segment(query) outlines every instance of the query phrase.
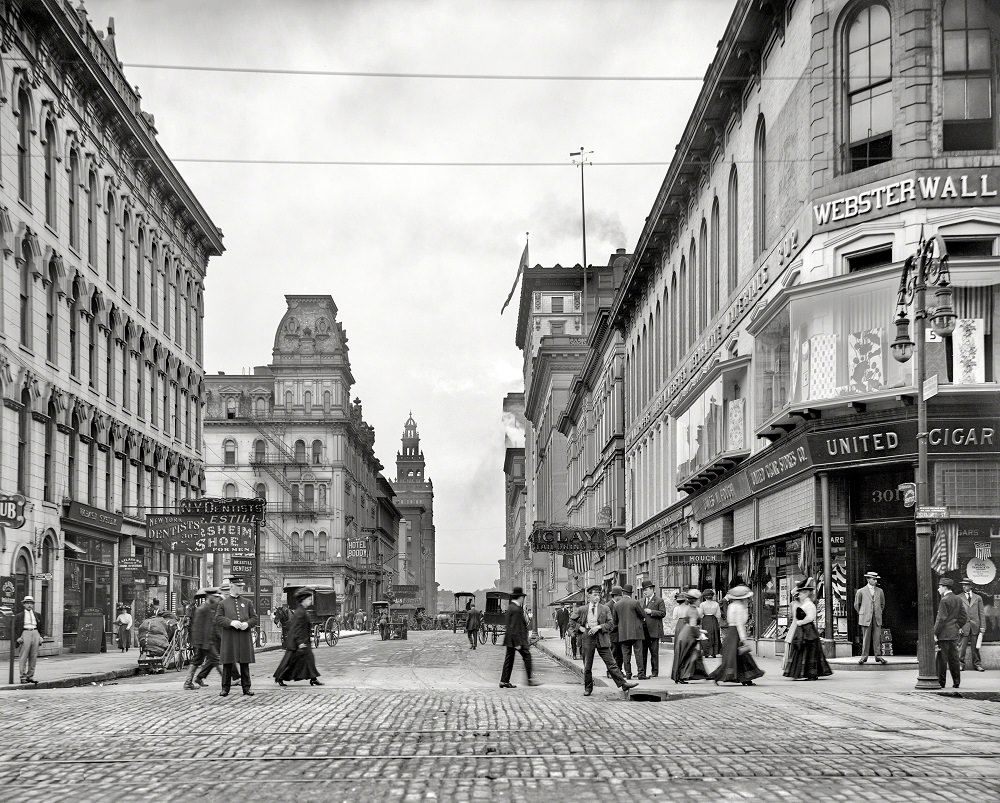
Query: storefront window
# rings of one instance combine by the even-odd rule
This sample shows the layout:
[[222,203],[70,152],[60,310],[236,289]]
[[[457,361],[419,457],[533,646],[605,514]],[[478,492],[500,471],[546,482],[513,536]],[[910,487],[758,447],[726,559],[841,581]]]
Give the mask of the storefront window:
[[902,364],[891,358],[890,345],[896,331],[892,328],[898,279],[893,276],[884,276],[834,289],[821,284],[810,294],[794,296],[768,323],[756,337],[755,356],[759,422],[772,417],[790,403],[865,395],[890,388],[907,387],[912,384],[912,363]]
[[112,582],[113,544],[102,540],[73,534],[70,539],[82,551],[66,557],[64,569],[64,596],[63,633],[76,633],[79,617],[86,609],[97,609],[104,613],[107,628],[113,619],[112,612],[113,593]]
[[704,391],[694,401],[676,420],[676,435],[674,445],[678,480],[686,479],[712,463],[723,452],[746,449],[746,439],[744,429],[744,400],[739,398],[741,386],[745,385],[745,369],[722,375]]

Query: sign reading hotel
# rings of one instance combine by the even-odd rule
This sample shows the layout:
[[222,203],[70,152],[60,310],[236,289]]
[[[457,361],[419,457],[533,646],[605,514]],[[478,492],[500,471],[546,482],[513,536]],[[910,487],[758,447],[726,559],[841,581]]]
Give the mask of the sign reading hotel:
[[553,526],[549,527],[539,527],[532,531],[530,538],[531,549],[540,552],[554,552],[565,553],[595,551],[604,549],[607,532],[604,528],[577,528],[566,526]]
[[346,540],[347,554],[347,559],[358,559],[363,563],[367,563],[369,558],[369,548],[368,539],[364,538],[350,538]]
[[816,233],[886,216],[916,206],[927,207],[1000,206],[1000,168],[982,168],[974,170],[920,170],[904,174],[890,181],[866,185],[852,192],[819,199],[813,203],[813,221]]

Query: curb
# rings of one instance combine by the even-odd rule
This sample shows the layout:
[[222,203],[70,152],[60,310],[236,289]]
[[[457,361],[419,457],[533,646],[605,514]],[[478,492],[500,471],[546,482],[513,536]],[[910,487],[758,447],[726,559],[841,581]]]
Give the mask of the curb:
[[582,664],[571,657],[564,655],[560,655],[548,647],[543,645],[540,639],[535,645],[539,650],[559,663],[577,674],[582,679],[584,674]]
[[[0,692],[21,692],[61,688],[69,688],[99,684],[124,678],[130,678],[146,673],[140,671],[139,667],[135,666],[101,673],[88,674],[48,681],[40,681],[36,684],[28,684],[0,685]],[[255,654],[280,650],[280,644],[269,644],[255,650]],[[364,633],[354,633],[340,637],[345,639],[368,634]],[[179,677],[182,672],[175,672]],[[166,670],[165,673],[175,670]]]

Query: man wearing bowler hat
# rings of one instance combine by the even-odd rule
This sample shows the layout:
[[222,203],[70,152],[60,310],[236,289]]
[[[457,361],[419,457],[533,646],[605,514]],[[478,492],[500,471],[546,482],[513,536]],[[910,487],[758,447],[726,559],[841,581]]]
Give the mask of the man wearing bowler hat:
[[984,672],[978,645],[980,635],[985,625],[985,612],[982,598],[973,590],[974,582],[966,576],[961,580],[962,592],[961,597],[966,610],[967,621],[962,630],[962,636],[959,648],[960,665],[963,670],[967,669],[966,656],[968,649],[972,654],[972,665],[976,671]]
[[506,612],[504,643],[506,650],[499,687],[508,689],[517,687],[509,682],[513,669],[515,653],[520,653],[525,668],[528,686],[540,685],[532,677],[532,662],[529,646],[527,619],[523,606],[523,600],[526,595],[521,587],[513,587]]
[[[623,667],[623,656],[622,649],[619,637],[618,624],[618,618],[616,610],[616,606],[623,596],[623,587],[616,585],[611,588],[611,597],[607,604],[611,610],[614,626],[611,635],[611,650],[616,666],[621,670]],[[608,672],[607,677],[611,677],[610,672]]]
[[647,657],[652,677],[658,677],[660,640],[663,635],[663,620],[666,614],[665,604],[661,597],[655,593],[654,583],[648,579],[642,581],[642,598],[639,603],[644,615],[643,623],[644,635],[641,647],[641,663],[638,669],[638,676],[640,680],[650,676],[647,672]]
[[881,633],[885,603],[884,591],[877,585],[880,576],[875,572],[870,571],[865,574],[866,586],[858,589],[855,596],[854,605],[858,615],[858,623],[862,630],[861,658],[858,664],[866,664],[870,652],[873,654],[877,663],[883,664],[887,663],[881,653]]
[[19,658],[20,680],[22,684],[37,684],[34,675],[38,653],[41,642],[41,621],[34,610],[34,598],[30,595],[26,595],[22,601],[22,610],[14,617],[13,630],[13,637],[19,648]]
[[602,658],[611,677],[622,690],[634,688],[639,683],[627,679],[615,664],[611,651],[610,633],[614,626],[611,610],[608,606],[601,603],[601,585],[592,585],[587,589],[588,601],[577,608],[571,616],[571,625],[579,632],[584,664],[584,696],[591,696],[593,689],[593,676],[592,671],[595,652]]
[[221,638],[220,661],[223,665],[223,675],[221,697],[229,696],[232,681],[238,664],[241,687],[244,695],[253,697],[249,667],[255,660],[251,629],[257,625],[259,621],[252,602],[242,597],[242,581],[231,577],[229,593],[222,600],[216,610],[216,622],[221,630]]
[[962,598],[953,593],[953,580],[944,576],[938,582],[938,591],[941,597],[934,626],[934,636],[940,651],[940,656],[937,665],[938,679],[942,689],[946,685],[946,668],[950,670],[954,688],[959,688],[961,672],[958,650],[958,644],[961,637],[961,632],[968,619]]
[[632,598],[633,588],[632,584],[627,584],[622,587],[623,593],[621,599],[616,602],[615,609],[615,617],[622,657],[622,670],[626,679],[632,679],[632,657],[634,653],[637,673],[641,679],[644,675],[641,660],[641,645],[645,636],[643,621],[645,617],[639,602]]

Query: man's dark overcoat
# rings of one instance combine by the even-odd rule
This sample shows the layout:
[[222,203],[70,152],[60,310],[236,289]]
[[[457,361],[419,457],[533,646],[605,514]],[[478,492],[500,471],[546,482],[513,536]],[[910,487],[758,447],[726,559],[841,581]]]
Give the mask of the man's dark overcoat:
[[[216,622],[221,630],[220,663],[225,664],[236,664],[251,663],[255,661],[252,630],[259,622],[253,603],[244,597],[235,598],[227,595],[219,604],[216,615]],[[248,628],[244,630],[236,630],[230,623],[235,620],[248,623]]]

